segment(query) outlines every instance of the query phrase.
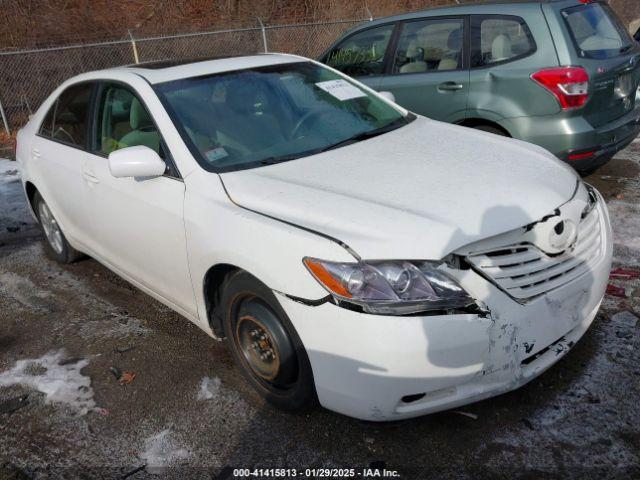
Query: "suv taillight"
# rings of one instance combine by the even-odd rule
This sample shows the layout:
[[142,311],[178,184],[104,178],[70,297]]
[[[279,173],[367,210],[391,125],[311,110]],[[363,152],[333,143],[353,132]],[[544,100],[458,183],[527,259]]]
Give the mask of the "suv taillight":
[[581,67],[558,67],[540,70],[532,75],[531,78],[552,93],[558,100],[563,110],[564,109],[580,108],[586,103],[588,98],[589,76],[585,69]]

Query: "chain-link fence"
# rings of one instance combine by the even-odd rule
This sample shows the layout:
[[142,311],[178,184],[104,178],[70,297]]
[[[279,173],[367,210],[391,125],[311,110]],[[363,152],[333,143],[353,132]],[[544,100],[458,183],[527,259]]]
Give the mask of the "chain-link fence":
[[[347,29],[366,19],[280,25],[263,25],[259,20],[255,28],[250,28],[191,33],[171,36],[138,38],[132,35],[124,40],[41,49],[10,52],[0,52],[0,132],[6,131],[12,133],[26,123],[28,117],[57,86],[69,77],[83,72],[158,60],[211,58],[220,56],[249,54],[267,51],[293,53],[315,58]],[[0,156],[9,156],[10,147],[0,141]]]

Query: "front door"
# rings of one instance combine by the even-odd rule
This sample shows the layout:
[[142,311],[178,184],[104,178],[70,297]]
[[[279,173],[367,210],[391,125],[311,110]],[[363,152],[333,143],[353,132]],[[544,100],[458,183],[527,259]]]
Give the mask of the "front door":
[[[195,301],[188,266],[183,211],[185,185],[173,166],[159,131],[147,108],[128,86],[116,83],[104,83],[100,88],[96,105],[96,117],[91,153],[87,155],[82,168],[86,184],[87,207],[92,215],[91,228],[95,242],[92,246],[98,256],[121,272],[135,280],[189,314],[196,315]],[[119,149],[141,145],[154,149],[168,164],[166,175],[155,178],[116,178],[111,175],[108,162],[108,154]]]
[[385,67],[388,50],[396,27],[395,23],[383,25],[364,29],[350,35],[329,51],[321,60],[325,64],[355,78],[375,90],[379,90],[379,86]]
[[377,88],[381,91],[389,91],[393,93],[397,103],[414,112],[438,120],[449,122],[464,120],[469,90],[469,81],[468,56],[465,39],[466,24],[465,17],[448,17],[408,21],[401,25],[396,49],[387,74],[382,79]]

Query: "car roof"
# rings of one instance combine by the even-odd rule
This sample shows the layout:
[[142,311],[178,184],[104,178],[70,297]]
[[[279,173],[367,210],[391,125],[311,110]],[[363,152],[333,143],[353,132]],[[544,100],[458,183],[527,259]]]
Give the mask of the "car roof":
[[466,0],[460,0],[458,4],[434,7],[406,13],[383,17],[361,24],[349,30],[341,38],[351,33],[366,27],[389,23],[395,21],[408,20],[428,16],[458,15],[480,13],[487,13],[487,10],[494,6],[498,7],[497,13],[501,13],[501,9],[520,8],[538,8],[542,4],[578,4],[578,0],[484,0],[480,1]]
[[124,71],[136,74],[146,79],[149,83],[154,84],[186,78],[209,75],[219,73],[280,64],[292,63],[311,60],[304,57],[286,54],[274,53],[270,54],[262,54],[198,59],[166,60],[150,62],[107,70],[108,71]]

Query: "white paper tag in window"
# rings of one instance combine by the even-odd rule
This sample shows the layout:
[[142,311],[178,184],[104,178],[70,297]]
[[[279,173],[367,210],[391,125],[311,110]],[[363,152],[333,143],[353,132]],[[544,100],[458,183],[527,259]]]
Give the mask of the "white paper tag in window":
[[362,90],[343,79],[336,79],[338,80],[333,80],[316,83],[316,86],[330,94],[339,100],[344,101],[356,98],[364,97],[367,95]]
[[223,158],[227,157],[228,155],[227,151],[222,147],[218,147],[205,151],[204,153],[207,159],[210,161],[214,162],[222,159]]

